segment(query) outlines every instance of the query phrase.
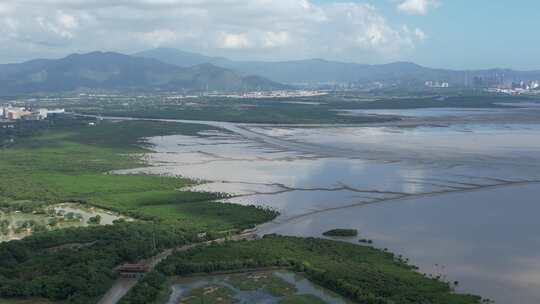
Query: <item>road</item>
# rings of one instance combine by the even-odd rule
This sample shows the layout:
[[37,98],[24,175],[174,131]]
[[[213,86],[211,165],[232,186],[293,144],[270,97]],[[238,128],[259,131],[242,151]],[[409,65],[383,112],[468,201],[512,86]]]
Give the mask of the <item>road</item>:
[[[231,240],[235,241],[244,239],[251,240],[257,238],[257,234],[252,230],[247,230],[242,233],[228,238],[222,238],[178,247],[164,250],[151,258],[140,261],[140,263],[147,265],[152,271],[161,262],[174,253],[184,252],[196,247],[209,245],[215,243],[222,243],[227,240]],[[118,278],[109,290],[101,299],[97,304],[115,304],[119,302],[121,298],[127,294],[136,284],[140,278]]]

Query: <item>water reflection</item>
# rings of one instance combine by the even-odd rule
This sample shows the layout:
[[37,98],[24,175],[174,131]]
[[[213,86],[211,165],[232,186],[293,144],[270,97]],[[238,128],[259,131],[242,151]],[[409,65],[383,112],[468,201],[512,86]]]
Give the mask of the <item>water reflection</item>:
[[[205,277],[183,278],[172,284],[171,289],[171,293],[168,304],[184,303],[189,301],[193,302],[194,298],[189,296],[192,291],[202,288],[207,288],[206,293],[209,294],[214,291],[216,287],[225,288],[231,292],[231,296],[235,303],[260,303],[275,304],[282,303],[284,297],[270,293],[262,288],[251,290],[243,290],[238,288],[230,280],[250,280],[251,277],[263,277],[274,276],[278,279],[291,285],[296,290],[291,294],[298,295],[312,295],[326,303],[331,304],[348,304],[349,302],[338,295],[328,290],[314,284],[305,278],[290,272],[284,271],[277,271],[273,272],[257,272],[241,274],[219,275]],[[222,301],[227,301],[223,298]]]
[[[360,231],[359,238],[371,238],[377,247],[386,248],[410,258],[414,264],[420,265],[423,271],[441,275],[449,281],[460,280],[460,290],[484,295],[497,299],[499,303],[540,303],[540,254],[540,239],[538,235],[539,225],[537,215],[540,209],[537,198],[540,191],[540,183],[520,186],[504,187],[487,190],[419,198],[412,198],[338,210],[333,210],[278,224],[273,223],[264,225],[260,228],[260,233],[278,233],[288,235],[321,237],[322,232],[337,227],[355,228]],[[350,242],[358,242],[355,238]]]
[[[440,117],[457,116],[455,117],[486,115],[498,113],[507,113],[509,109],[503,108],[457,108],[448,107],[444,108],[431,108],[409,109],[366,109],[344,110],[339,111],[340,115],[355,116],[359,116],[374,115],[379,116],[383,115],[392,116],[398,116],[410,118]],[[520,108],[529,104],[520,104]],[[499,105],[505,105],[504,103]],[[515,111],[517,110],[513,109],[511,110]]]
[[460,288],[508,303],[540,303],[536,277],[540,275],[540,263],[536,254],[540,250],[539,237],[534,234],[540,226],[534,218],[540,186],[531,182],[540,180],[540,125],[492,123],[462,123],[445,126],[385,127],[340,127],[298,128],[237,125],[229,128],[238,132],[210,133],[203,137],[169,136],[148,139],[157,152],[146,157],[153,166],[124,172],[139,172],[176,175],[205,180],[210,183],[195,186],[192,190],[226,192],[235,194],[228,202],[269,206],[279,210],[281,214],[276,221],[260,226],[260,232],[320,237],[322,232],[334,228],[357,228],[361,238],[373,239],[377,247],[388,248],[409,258],[425,272],[442,275],[445,279],[461,281]]

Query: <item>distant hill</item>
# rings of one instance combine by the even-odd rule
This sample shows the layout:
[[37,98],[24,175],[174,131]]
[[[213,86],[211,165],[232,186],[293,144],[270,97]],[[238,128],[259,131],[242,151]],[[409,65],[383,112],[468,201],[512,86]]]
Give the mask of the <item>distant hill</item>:
[[40,59],[18,64],[8,64],[0,65],[0,95],[9,95],[35,93],[45,93],[92,89],[115,90],[190,90],[194,91],[209,90],[232,91],[260,89],[264,90],[284,88],[284,85],[256,76],[244,76],[225,68],[216,66],[206,63],[182,67],[170,64],[154,59],[136,57],[110,52],[93,52],[86,54],[74,54],[61,59],[53,60],[44,60]]
[[208,63],[219,66],[226,66],[232,63],[232,61],[223,57],[212,57],[190,52],[187,52],[172,48],[157,48],[133,54],[133,56],[139,57],[156,59],[169,64],[173,64],[182,67],[189,67],[206,63]]
[[269,62],[259,61],[235,61],[220,57],[210,57],[198,54],[189,53],[174,49],[153,49],[134,55],[142,57],[155,59],[167,63],[187,67],[205,62],[237,71],[244,74],[255,74],[278,82],[292,84],[309,83],[361,83],[382,82],[388,84],[423,85],[425,81],[443,81],[455,86],[475,85],[475,77],[481,79],[486,84],[494,79],[502,76],[506,81],[536,80],[540,79],[540,71],[533,71],[525,72],[506,69],[499,69],[464,71],[459,71],[430,68],[407,62],[398,62],[387,64],[372,65],[331,61],[320,59],[314,59],[290,61]]

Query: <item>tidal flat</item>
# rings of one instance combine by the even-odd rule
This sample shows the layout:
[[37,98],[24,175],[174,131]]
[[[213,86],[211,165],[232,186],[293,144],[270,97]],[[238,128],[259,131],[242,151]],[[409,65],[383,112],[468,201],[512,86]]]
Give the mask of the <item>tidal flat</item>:
[[536,283],[540,275],[536,253],[540,251],[540,241],[534,233],[540,226],[531,215],[536,214],[540,185],[540,112],[537,107],[505,115],[498,110],[495,116],[466,112],[466,117],[456,114],[450,119],[419,116],[402,122],[361,126],[317,125],[307,126],[260,125],[202,122],[225,130],[199,136],[174,135],[147,138],[147,142],[155,153],[143,156],[153,166],[116,172],[174,175],[204,181],[188,189],[232,193],[231,197],[222,201],[249,205],[253,204],[273,208],[282,213],[276,220],[258,227],[259,234],[274,233],[297,236],[319,236],[324,231],[335,228],[359,229],[360,233],[351,243],[366,238],[373,240],[373,246],[388,249],[407,258],[424,272],[458,284],[458,291],[474,293],[504,303],[538,303],[540,296]]

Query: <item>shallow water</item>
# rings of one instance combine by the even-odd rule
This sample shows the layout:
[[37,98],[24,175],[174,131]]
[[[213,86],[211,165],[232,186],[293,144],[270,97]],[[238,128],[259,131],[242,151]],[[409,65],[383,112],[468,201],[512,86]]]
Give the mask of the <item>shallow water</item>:
[[343,110],[337,111],[344,115],[357,116],[376,115],[381,116],[379,115],[398,116],[412,118],[455,116],[488,115],[488,114],[499,113],[508,111],[507,109],[491,108],[423,108],[419,109],[371,109]]
[[[171,295],[167,304],[175,304],[188,295],[191,291],[195,289],[212,285],[225,286],[234,292],[234,299],[239,303],[260,303],[275,304],[279,303],[282,297],[274,296],[263,290],[245,291],[238,289],[231,285],[227,280],[232,275],[216,275],[218,276],[198,277],[185,279],[181,279],[176,283],[172,284],[171,289]],[[275,272],[270,272],[252,273],[254,274],[273,275],[288,283],[292,284],[297,290],[294,294],[300,295],[303,294],[310,294],[315,296],[329,304],[345,304],[350,303],[338,295],[332,292],[314,284],[305,278],[286,271],[277,271]]]
[[540,211],[540,203],[538,199],[540,191],[540,183],[467,192],[461,192],[416,198],[410,198],[351,208],[334,210],[295,219],[287,222],[266,224],[259,228],[261,234],[276,233],[288,235],[322,237],[323,232],[336,227],[351,228],[357,229],[360,233],[358,237],[340,239],[355,243],[364,238],[373,240],[376,247],[389,249],[393,252],[410,258],[412,263],[420,265],[422,271],[439,275],[448,281],[460,281],[459,291],[476,293],[497,299],[499,303],[540,303],[540,242],[538,215]]
[[460,281],[460,291],[476,293],[503,303],[539,303],[540,258],[534,255],[540,251],[539,237],[534,236],[534,231],[540,231],[540,222],[533,221],[540,193],[540,150],[540,124],[530,122],[531,116],[527,116],[526,123],[513,116],[510,123],[495,121],[455,121],[437,124],[430,121],[413,125],[374,125],[367,127],[336,126],[300,127],[219,124],[230,131],[203,137],[175,136],[148,138],[156,153],[146,156],[152,167],[119,172],[140,172],[176,175],[205,180],[210,183],[196,186],[192,190],[227,192],[236,195],[225,201],[249,205],[253,204],[272,207],[282,213],[275,221],[258,227],[261,234],[276,232],[289,235],[318,236],[324,231],[333,228],[357,228],[361,233],[359,237],[373,239],[375,247],[388,248],[411,259],[422,271],[442,275],[449,281]]

